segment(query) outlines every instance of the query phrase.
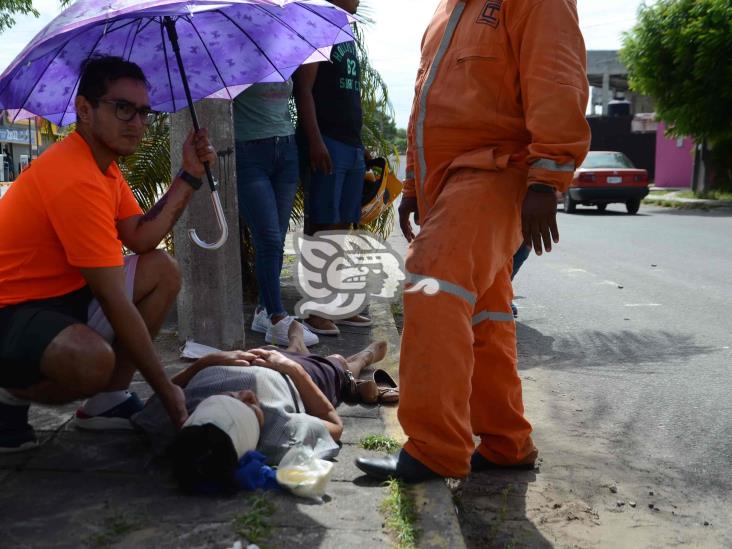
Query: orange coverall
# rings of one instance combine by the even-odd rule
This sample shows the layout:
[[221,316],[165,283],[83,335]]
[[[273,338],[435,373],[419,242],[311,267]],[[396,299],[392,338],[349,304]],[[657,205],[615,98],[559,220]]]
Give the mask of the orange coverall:
[[473,433],[482,439],[477,451],[494,463],[506,465],[534,460],[536,454],[529,422],[524,418],[521,385],[517,370],[515,326],[510,306],[513,295],[510,278],[513,254],[521,243],[521,209],[528,185],[541,182],[565,191],[589,147],[590,131],[584,116],[588,100],[585,47],[579,28],[575,0],[442,0],[424,36],[410,125],[405,196],[417,196],[422,230],[411,244],[406,258],[407,286],[404,296],[404,327],[401,351],[399,419],[409,439],[404,449],[441,476],[466,476],[474,448]]

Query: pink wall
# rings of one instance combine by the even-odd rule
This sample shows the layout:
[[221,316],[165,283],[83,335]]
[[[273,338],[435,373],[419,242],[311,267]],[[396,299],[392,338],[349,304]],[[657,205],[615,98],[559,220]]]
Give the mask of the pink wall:
[[691,186],[691,182],[693,170],[693,153],[694,143],[691,138],[670,139],[665,136],[665,125],[662,121],[658,126],[656,141],[655,187],[674,187],[687,188]]

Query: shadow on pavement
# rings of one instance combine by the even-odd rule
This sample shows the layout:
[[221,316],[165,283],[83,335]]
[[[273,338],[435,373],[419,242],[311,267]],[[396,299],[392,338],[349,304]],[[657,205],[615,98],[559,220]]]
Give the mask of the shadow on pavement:
[[536,472],[502,471],[492,471],[470,475],[456,493],[455,500],[467,549],[480,549],[514,547],[549,548],[554,547],[536,528],[527,516],[526,507],[526,495],[529,485],[536,480]]
[[587,330],[555,338],[547,336],[526,324],[518,322],[517,327],[519,369],[527,369],[538,366],[548,366],[554,369],[581,368],[640,365],[646,363],[660,363],[683,359],[698,355],[716,352],[715,348],[697,344],[695,338],[690,334],[648,330],[638,331],[626,330],[607,332],[596,330]]

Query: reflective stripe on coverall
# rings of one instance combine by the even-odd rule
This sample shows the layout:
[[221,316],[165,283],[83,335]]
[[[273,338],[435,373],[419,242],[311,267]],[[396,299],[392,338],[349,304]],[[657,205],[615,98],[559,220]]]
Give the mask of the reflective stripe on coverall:
[[590,134],[584,115],[588,97],[585,51],[574,0],[442,0],[425,34],[410,124],[405,196],[416,196],[423,227],[407,252],[407,286],[404,296],[404,327],[401,350],[399,419],[409,439],[404,449],[441,476],[466,476],[474,447],[472,433],[481,437],[480,453],[497,464],[513,464],[531,460],[537,455],[530,436],[531,426],[523,416],[521,385],[517,372],[515,327],[511,311],[511,258],[521,242],[521,207],[528,184],[540,182],[565,191],[588,149]]

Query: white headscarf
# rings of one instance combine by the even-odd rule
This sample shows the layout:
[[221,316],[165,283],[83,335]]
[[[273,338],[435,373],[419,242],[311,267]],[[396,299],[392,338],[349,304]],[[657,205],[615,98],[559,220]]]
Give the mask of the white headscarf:
[[247,452],[256,449],[260,433],[260,426],[257,416],[252,408],[240,400],[227,395],[214,395],[203,400],[185,422],[184,427],[197,425],[212,424],[227,434],[231,439],[239,459]]

